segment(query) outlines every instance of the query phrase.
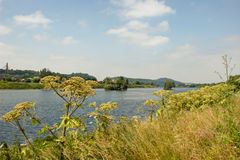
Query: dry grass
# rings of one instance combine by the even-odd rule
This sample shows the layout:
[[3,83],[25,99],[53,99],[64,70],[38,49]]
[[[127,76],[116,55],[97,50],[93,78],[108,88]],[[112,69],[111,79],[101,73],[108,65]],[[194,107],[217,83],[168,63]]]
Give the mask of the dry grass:
[[234,98],[234,103],[230,103],[226,106],[206,107],[201,110],[196,110],[184,112],[174,117],[160,117],[152,122],[148,121],[144,122],[140,122],[135,120],[115,125],[106,133],[98,133],[92,140],[86,141],[82,141],[77,138],[67,145],[64,154],[68,159],[87,159],[124,160],[168,159],[190,159],[194,160],[207,159],[211,160],[226,159],[239,159],[240,155],[240,107],[240,95],[238,98]]
[[[141,122],[137,120],[126,121],[112,126],[107,132],[98,132],[93,135],[89,135],[83,138],[76,135],[68,138],[65,144],[63,151],[64,158],[69,160],[84,159],[122,160],[173,160],[177,159],[188,160],[219,160],[240,159],[240,96],[238,95],[226,105],[222,106],[208,107],[191,111],[186,111],[171,117],[165,116],[159,117],[152,122],[149,121]],[[40,159],[60,159],[60,150],[54,143],[37,149]]]

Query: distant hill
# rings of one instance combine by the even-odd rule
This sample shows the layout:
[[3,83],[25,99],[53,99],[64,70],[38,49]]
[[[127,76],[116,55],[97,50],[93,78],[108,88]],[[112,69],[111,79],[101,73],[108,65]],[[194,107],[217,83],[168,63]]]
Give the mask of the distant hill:
[[[128,79],[129,83],[132,84],[149,84],[154,85],[159,87],[163,87],[166,80],[169,80],[174,82],[176,86],[185,86],[186,84],[182,82],[178,81],[168,78],[161,78],[153,80],[154,79],[145,79],[137,78],[133,78],[123,77],[127,79]],[[114,77],[112,78],[116,78],[118,77]]]
[[[7,80],[8,81],[16,81],[16,82],[24,80],[28,81],[28,79],[32,79],[36,77],[40,77],[39,78],[49,75],[59,76],[68,78],[69,77],[75,76],[79,76],[87,80],[96,80],[97,82],[97,78],[94,76],[90,75],[86,73],[80,73],[82,72],[77,73],[65,74],[49,71],[51,70],[45,68],[39,71],[29,70],[14,70],[12,69],[7,71],[7,75],[5,69],[0,69],[0,80],[3,79]],[[205,85],[203,84],[189,83],[185,83],[172,79],[168,78],[150,79],[137,78],[133,78],[123,77],[126,78],[128,80],[129,84],[133,84],[134,86],[138,86],[145,85],[154,86],[163,87],[166,80],[169,80],[174,82],[177,88],[178,87],[195,87]],[[112,77],[113,79],[118,77]]]
[[137,83],[139,82],[145,84],[153,84],[160,87],[163,87],[166,80],[169,80],[174,82],[176,86],[181,86],[185,85],[185,83],[178,81],[168,78],[161,78],[153,80],[151,79],[147,79],[131,78],[126,78],[128,79],[130,83]]

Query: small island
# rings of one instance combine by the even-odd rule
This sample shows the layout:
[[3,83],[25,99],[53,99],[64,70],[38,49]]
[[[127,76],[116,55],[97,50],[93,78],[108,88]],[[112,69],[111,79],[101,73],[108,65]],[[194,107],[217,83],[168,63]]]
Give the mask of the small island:
[[107,90],[114,90],[123,91],[128,89],[128,83],[129,85],[128,79],[121,76],[120,77],[110,78],[108,77],[103,80],[104,85],[104,89]]

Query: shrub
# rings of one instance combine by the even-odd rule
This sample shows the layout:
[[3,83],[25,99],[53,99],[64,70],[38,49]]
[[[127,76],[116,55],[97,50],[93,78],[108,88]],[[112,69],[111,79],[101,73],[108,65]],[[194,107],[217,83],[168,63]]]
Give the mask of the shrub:
[[234,86],[235,87],[235,91],[238,91],[239,93],[240,89],[240,75],[236,75],[234,76],[230,76],[229,81],[228,79],[227,83]]

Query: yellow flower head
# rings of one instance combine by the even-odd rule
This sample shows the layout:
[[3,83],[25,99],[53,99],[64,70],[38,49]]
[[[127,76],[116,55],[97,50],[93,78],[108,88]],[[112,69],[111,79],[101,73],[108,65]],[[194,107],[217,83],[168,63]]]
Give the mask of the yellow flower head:
[[115,102],[106,102],[108,103],[103,103],[99,106],[98,110],[102,112],[107,111],[109,111],[117,108],[118,106],[119,105]]
[[33,102],[21,102],[23,103],[18,103],[15,107],[15,109],[20,110],[30,109],[34,107],[35,105],[35,103]]
[[161,90],[159,91],[153,92],[153,95],[159,97],[166,97],[171,95],[173,93],[171,91],[167,90]]
[[147,100],[144,102],[144,106],[145,105],[149,107],[154,107],[158,106],[158,101],[151,99]]
[[59,85],[60,77],[58,76],[47,76],[43,78],[40,80],[41,85],[42,84],[43,84],[45,89],[47,89],[58,88],[60,84]]
[[60,89],[64,96],[69,97],[70,97],[74,96],[79,98],[92,96],[95,95],[95,91],[92,87],[93,83],[88,81],[85,81],[83,78],[79,77],[72,77],[62,83],[61,85],[61,89]]
[[97,103],[96,105],[96,102],[93,102],[89,104],[89,107],[93,108],[96,107]]
[[94,117],[94,118],[98,117],[98,113],[96,112],[91,112],[88,114],[90,117]]
[[85,82],[87,83],[86,84],[90,85],[92,87],[96,87],[98,85],[97,81],[89,80]]
[[6,122],[11,122],[18,119],[21,115],[21,111],[15,109],[13,110],[12,110],[2,116],[1,119],[5,121]]

